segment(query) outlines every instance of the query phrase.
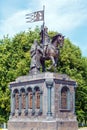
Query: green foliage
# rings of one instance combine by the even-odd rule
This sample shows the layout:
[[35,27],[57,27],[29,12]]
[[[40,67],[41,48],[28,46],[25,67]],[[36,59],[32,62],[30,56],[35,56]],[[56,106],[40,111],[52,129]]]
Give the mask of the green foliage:
[[0,40],[0,119],[4,120],[2,121],[7,121],[9,116],[10,110],[10,92],[8,86],[9,82],[14,81],[18,76],[25,75],[29,73],[30,59],[30,55],[29,51],[32,44],[35,38],[36,39],[37,38],[38,42],[40,38],[39,35],[39,29],[37,26],[34,31],[29,30],[27,33],[23,32],[17,34],[11,39],[7,36]]
[[[33,32],[30,28],[28,31],[29,32],[22,32],[18,34],[17,34],[11,39],[7,36],[0,40],[0,121],[2,122],[7,121],[9,116],[10,110],[10,92],[8,86],[9,82],[14,81],[18,76],[25,75],[29,73],[30,65],[30,54],[29,52],[34,39],[37,39],[38,43],[40,40],[40,35],[39,37],[40,30],[37,26]],[[87,58],[82,56],[80,48],[71,43],[72,42],[68,39],[65,39],[65,42],[63,48],[61,48],[60,53],[60,55],[57,68],[57,72],[64,73],[68,75],[77,82],[78,86],[76,90],[76,112],[79,123],[83,122],[87,123]],[[51,38],[56,34],[57,34],[57,32],[49,31],[49,34]],[[47,60],[46,64],[47,68],[51,63],[52,62],[48,61]]]
[[65,43],[62,49],[61,50],[60,57],[58,65],[58,72],[67,74],[68,75],[77,82],[78,86],[76,90],[76,110],[77,118],[79,122],[80,123],[85,122],[86,125],[87,121],[87,59],[86,57],[82,57],[81,50],[80,51],[79,47],[76,46],[71,43],[69,39],[65,39]]

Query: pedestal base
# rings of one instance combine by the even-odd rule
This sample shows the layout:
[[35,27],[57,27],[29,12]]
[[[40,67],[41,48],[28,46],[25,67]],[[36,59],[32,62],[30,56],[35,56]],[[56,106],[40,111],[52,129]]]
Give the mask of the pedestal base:
[[8,123],[8,130],[78,130],[78,124],[76,119],[75,110],[75,92],[76,82],[71,79],[66,75],[62,74],[52,73],[47,72],[45,73],[38,74],[32,75],[22,76],[17,78],[16,81],[10,83],[9,88],[10,86],[11,92],[11,114]]
[[42,121],[33,121],[35,120],[31,121],[24,120],[22,121],[16,121],[18,122],[14,121],[14,122],[9,121],[8,124],[8,130],[78,130],[78,123],[75,121],[54,121],[56,120],[51,121],[53,120],[49,121],[44,120]]

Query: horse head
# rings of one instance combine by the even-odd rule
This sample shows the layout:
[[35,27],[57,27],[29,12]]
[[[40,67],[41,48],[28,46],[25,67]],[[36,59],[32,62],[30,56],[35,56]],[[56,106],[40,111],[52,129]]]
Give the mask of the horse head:
[[64,36],[63,35],[59,33],[60,34],[55,35],[52,39],[52,44],[56,43],[58,45],[61,47],[63,46],[64,42]]

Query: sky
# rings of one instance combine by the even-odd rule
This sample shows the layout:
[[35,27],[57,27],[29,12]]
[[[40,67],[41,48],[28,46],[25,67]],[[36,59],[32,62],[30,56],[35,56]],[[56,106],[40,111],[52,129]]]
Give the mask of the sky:
[[47,0],[0,0],[0,39],[1,39],[8,34],[10,36],[8,37],[13,37],[14,35],[23,31],[28,31],[29,28],[34,29],[38,24],[39,28],[42,24],[42,21],[38,22],[30,23],[26,23],[25,14],[30,13],[41,10],[43,10],[43,4],[45,7],[45,24],[48,28],[49,31],[58,31],[58,32],[63,34],[66,38],[69,38],[71,42],[80,48],[83,56],[87,57],[87,0]]

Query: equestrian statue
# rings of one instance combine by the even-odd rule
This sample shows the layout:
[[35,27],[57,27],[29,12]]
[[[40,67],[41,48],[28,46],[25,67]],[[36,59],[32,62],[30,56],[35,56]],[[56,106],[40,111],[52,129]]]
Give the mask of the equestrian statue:
[[39,72],[40,70],[41,65],[42,67],[42,72],[45,72],[46,70],[45,61],[47,60],[51,60],[52,62],[52,66],[51,64],[49,68],[46,69],[49,70],[53,67],[56,68],[59,57],[59,52],[61,47],[63,46],[64,42],[64,36],[61,34],[60,33],[56,35],[51,39],[53,40],[50,40],[50,38],[47,31],[48,31],[48,29],[46,26],[43,31],[42,29],[40,33],[41,39],[41,41],[40,46],[37,41],[38,40],[34,40],[34,42],[31,47],[30,53],[31,55],[31,59],[30,72],[35,73]]

